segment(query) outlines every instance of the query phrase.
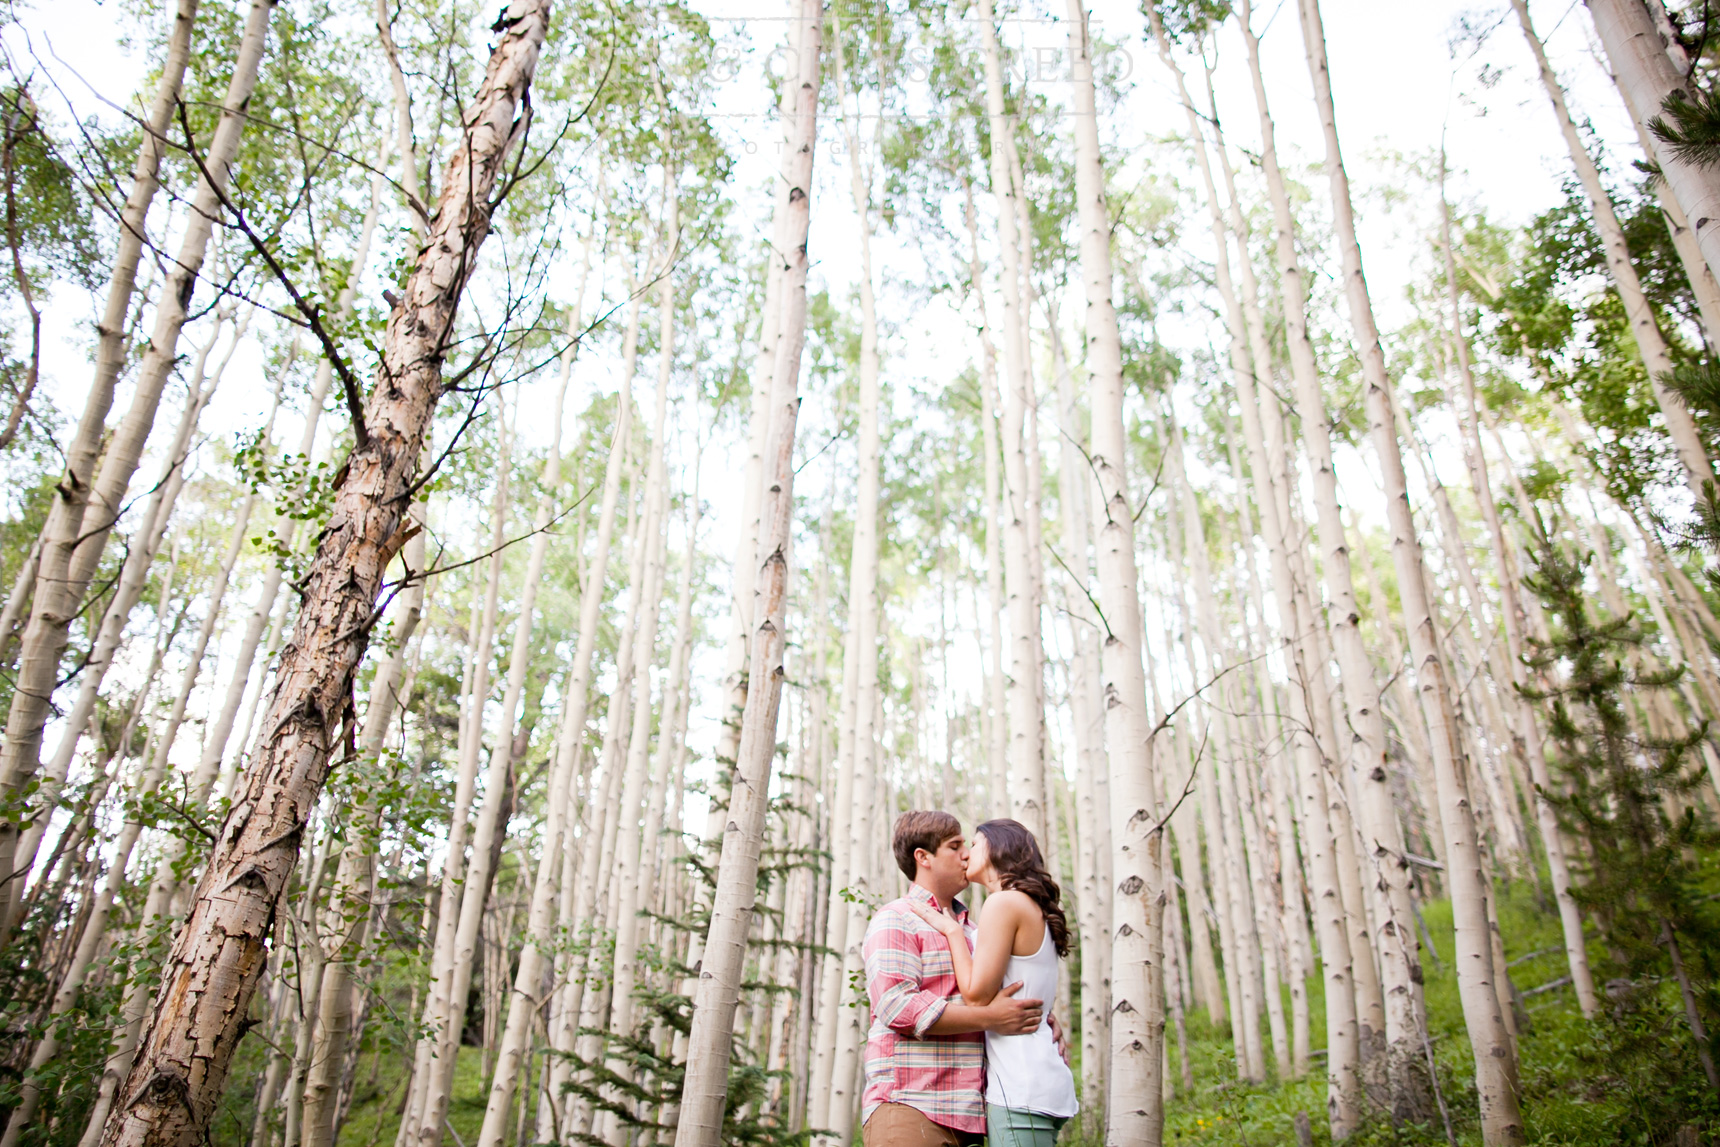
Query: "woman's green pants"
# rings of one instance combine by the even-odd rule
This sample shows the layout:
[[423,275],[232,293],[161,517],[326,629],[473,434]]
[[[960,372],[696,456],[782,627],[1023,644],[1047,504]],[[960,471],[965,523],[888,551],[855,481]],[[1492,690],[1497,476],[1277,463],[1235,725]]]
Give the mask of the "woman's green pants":
[[987,1136],[990,1147],[1053,1147],[1061,1128],[1068,1120],[1021,1109],[1013,1109],[993,1104],[987,1104]]

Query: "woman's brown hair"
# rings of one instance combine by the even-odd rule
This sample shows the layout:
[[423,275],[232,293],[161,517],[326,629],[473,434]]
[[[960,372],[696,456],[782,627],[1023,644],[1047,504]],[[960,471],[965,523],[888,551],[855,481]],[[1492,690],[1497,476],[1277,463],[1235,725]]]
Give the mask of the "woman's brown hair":
[[986,838],[990,863],[998,874],[1003,888],[1023,892],[1040,907],[1058,957],[1066,957],[1070,949],[1070,937],[1066,916],[1060,904],[1060,888],[1047,869],[1037,839],[1024,825],[1013,819],[1002,818],[987,821],[976,827],[975,833]]

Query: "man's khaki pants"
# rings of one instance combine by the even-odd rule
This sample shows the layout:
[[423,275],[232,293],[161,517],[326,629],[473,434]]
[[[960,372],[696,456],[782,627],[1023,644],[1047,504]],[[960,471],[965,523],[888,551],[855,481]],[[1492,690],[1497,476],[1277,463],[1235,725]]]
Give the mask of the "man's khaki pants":
[[874,1110],[863,1126],[863,1147],[970,1147],[983,1141],[983,1135],[959,1131],[936,1123],[912,1106],[896,1103],[884,1103]]

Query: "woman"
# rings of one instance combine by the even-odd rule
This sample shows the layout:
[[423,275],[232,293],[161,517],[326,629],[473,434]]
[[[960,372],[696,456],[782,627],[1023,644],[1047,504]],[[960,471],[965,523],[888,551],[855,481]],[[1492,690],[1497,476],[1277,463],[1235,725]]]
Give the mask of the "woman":
[[[971,954],[960,924],[949,915],[913,900],[909,906],[948,939],[956,977],[965,1004],[988,1005],[1003,985],[1021,982],[1020,996],[1044,1000],[1044,1015],[1052,1015],[1059,979],[1059,959],[1069,952],[1069,933],[1058,886],[1048,872],[1034,836],[1025,826],[1012,819],[994,819],[977,826],[966,871],[967,878],[988,890]],[[1063,1124],[1079,1110],[1072,1073],[1059,1054],[1048,1021],[1025,1035],[1000,1036],[987,1033],[987,1136],[992,1147],[1052,1147]]]

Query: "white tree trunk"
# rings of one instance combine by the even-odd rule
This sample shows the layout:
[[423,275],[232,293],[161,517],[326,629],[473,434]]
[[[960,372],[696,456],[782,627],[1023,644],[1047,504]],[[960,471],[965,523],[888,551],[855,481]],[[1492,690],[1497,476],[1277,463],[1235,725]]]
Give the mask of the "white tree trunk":
[[818,0],[803,0],[798,10],[801,27],[792,135],[782,165],[783,189],[776,202],[781,236],[785,237],[779,339],[772,378],[769,428],[761,499],[748,691],[710,923],[703,951],[688,1046],[686,1074],[676,1140],[678,1147],[716,1147],[720,1137],[727,1090],[734,1013],[739,994],[756,882],[781,695],[793,480],[793,448],[798,407],[798,381],[806,315],[807,244],[819,84],[822,7]]
[[1370,432],[1384,477],[1394,561],[1424,715],[1429,730],[1438,785],[1455,925],[1460,996],[1474,1052],[1484,1140],[1491,1146],[1521,1143],[1524,1133],[1518,1111],[1515,1056],[1494,983],[1505,969],[1494,969],[1487,907],[1492,888],[1481,858],[1462,760],[1457,751],[1450,691],[1427,596],[1420,541],[1415,529],[1392,411],[1391,383],[1374,319],[1355,233],[1349,186],[1338,139],[1318,0],[1300,0],[1305,47],[1326,143],[1326,164],[1341,255],[1349,314],[1363,366]]
[[[215,133],[201,159],[207,176],[199,179],[183,237],[157,301],[154,332],[136,376],[131,407],[106,446],[99,474],[88,484],[113,386],[108,354],[120,355],[123,330],[115,327],[110,348],[105,327],[98,353],[98,373],[84,421],[96,416],[93,431],[81,427],[68,456],[68,471],[44,532],[40,572],[22,644],[4,742],[0,749],[0,803],[9,802],[38,772],[43,727],[51,709],[69,629],[97,567],[149,435],[164,386],[177,361],[180,331],[195,287],[246,119],[245,108],[256,81],[274,0],[253,0]],[[9,818],[0,823],[0,917],[10,919],[10,901],[20,882],[12,878],[18,826]],[[119,257],[132,259],[129,269],[117,261],[108,305],[112,309],[124,278],[126,301],[137,262],[128,245]],[[134,196],[147,184],[152,197],[159,156],[148,146],[148,172],[142,155],[134,172]],[[144,198],[135,220],[140,237],[148,201]],[[165,104],[170,109],[179,87],[176,80]],[[182,15],[180,23],[189,36],[189,14]],[[120,302],[121,327],[125,308]]]
[[[1091,600],[1090,553],[1092,534],[1089,494],[1090,476],[1079,448],[1081,420],[1073,382],[1064,353],[1054,299],[1045,299],[1059,399],[1059,500],[1064,560],[1068,565],[1067,609],[1071,618],[1072,652],[1069,663],[1069,697],[1076,755],[1076,814],[1079,879],[1077,889],[1080,934],[1083,947],[1081,979],[1082,1106],[1092,1117],[1103,1111],[1109,1011],[1110,950],[1108,940],[1110,882],[1107,863],[1110,850],[1108,804],[1097,782],[1104,771],[1103,700],[1098,650],[1099,619]],[[1080,29],[1072,23],[1072,43],[1079,44]]]
[[880,731],[874,721],[879,698],[878,520],[880,492],[880,358],[877,310],[871,258],[872,207],[868,173],[864,172],[858,130],[847,108],[840,21],[831,15],[832,63],[848,153],[851,202],[859,220],[858,236],[860,312],[856,489],[847,601],[851,639],[845,646],[844,681],[852,679],[853,695],[842,711],[846,726],[839,733],[839,782],[850,791],[842,813],[847,836],[841,847],[846,867],[832,870],[828,945],[840,956],[828,958],[822,1004],[835,1006],[822,1017],[829,1022],[822,1037],[835,1043],[826,1100],[816,1092],[817,1128],[836,1131],[838,1142],[846,1142],[860,1105],[856,1088],[865,1033],[858,1011],[841,1006],[843,991],[852,975],[863,968],[861,949],[868,918],[866,899],[876,891],[862,858],[871,857],[886,826],[873,823],[873,787]]
[[1006,110],[1001,58],[991,0],[979,0],[978,10],[985,61],[987,111],[990,128],[990,182],[996,205],[1001,268],[1003,371],[1000,432],[1004,474],[1001,511],[1010,656],[1007,682],[1008,728],[1008,798],[1012,815],[1042,841],[1046,840],[1045,779],[1040,737],[1042,722],[1039,693],[1040,621],[1028,527],[1029,476],[1024,437],[1026,413],[1031,403],[1028,363],[1027,312],[1023,299],[1022,239],[1018,218],[1018,207],[1007,141],[1014,129],[1014,119]]
[[[642,849],[653,843],[640,837],[640,821],[650,759],[651,675],[661,614],[668,482],[665,455],[669,385],[672,378],[675,348],[675,285],[669,268],[679,227],[678,188],[671,173],[665,193],[668,204],[665,226],[665,262],[659,287],[659,362],[652,433],[644,496],[646,511],[642,540],[645,547],[644,595],[640,602],[641,612],[633,624],[633,700],[621,799],[615,814],[618,831],[611,887],[617,889],[616,910],[610,922],[616,936],[612,970],[611,1010],[607,1029],[622,1038],[632,1035],[634,1003],[633,997],[639,941],[640,876]],[[602,1137],[607,1138],[616,1131],[607,1112]],[[624,1062],[611,1068],[626,1078],[632,1074]],[[665,701],[669,687],[665,679]]]
[[[1587,0],[1587,4],[1617,85],[1634,120],[1643,126],[1662,113],[1662,104],[1676,93],[1690,94],[1690,84],[1674,65],[1643,0]],[[1720,174],[1714,167],[1680,158],[1670,146],[1654,138],[1652,158],[1687,219],[1694,222],[1696,239],[1711,271],[1720,277]]]
[[[1714,471],[1691,413],[1666,384],[1674,368],[1667,345],[1640,281],[1615,208],[1567,106],[1563,88],[1531,23],[1526,0],[1511,0],[1519,24],[1535,58],[1538,72],[1584,192],[1604,251],[1607,267],[1617,290],[1665,424],[1695,497],[1702,499],[1704,482],[1713,482]],[[1599,8],[1632,7],[1647,15],[1641,0],[1599,0]],[[1637,121],[1643,122],[1660,113],[1658,98]],[[1662,60],[1666,56],[1652,30],[1649,35]],[[1600,11],[1595,11],[1597,29],[1606,22]],[[1620,50],[1608,41],[1608,55]],[[1667,157],[1651,151],[1652,156],[1663,163]],[[1720,253],[1720,236],[1711,245]],[[1643,106],[1632,104],[1633,114]],[[1720,208],[1720,193],[1713,204]]]
[[1148,700],[1130,485],[1126,467],[1121,337],[1112,297],[1111,226],[1098,133],[1091,41],[1085,12],[1071,4],[1070,19],[1079,26],[1079,46],[1071,62],[1081,263],[1086,303],[1087,364],[1091,377],[1091,458],[1102,500],[1095,522],[1101,607],[1106,626],[1101,649],[1113,848],[1111,1067],[1106,1138],[1111,1147],[1159,1143],[1163,1126],[1164,1003],[1162,962],[1163,847]]
[[373,389],[364,436],[346,463],[315,558],[303,580],[303,607],[281,665],[260,743],[168,959],[156,1009],[102,1139],[106,1147],[159,1147],[199,1141],[206,1135],[263,966],[270,921],[293,869],[306,825],[330,765],[331,748],[365,646],[384,572],[406,539],[400,531],[425,432],[441,392],[440,364],[466,279],[490,223],[486,206],[518,133],[515,120],[534,72],[549,17],[546,0],[514,0],[497,27],[496,41],[479,95],[463,116],[464,136],[453,153],[427,245],[412,264],[381,349],[384,384]]

